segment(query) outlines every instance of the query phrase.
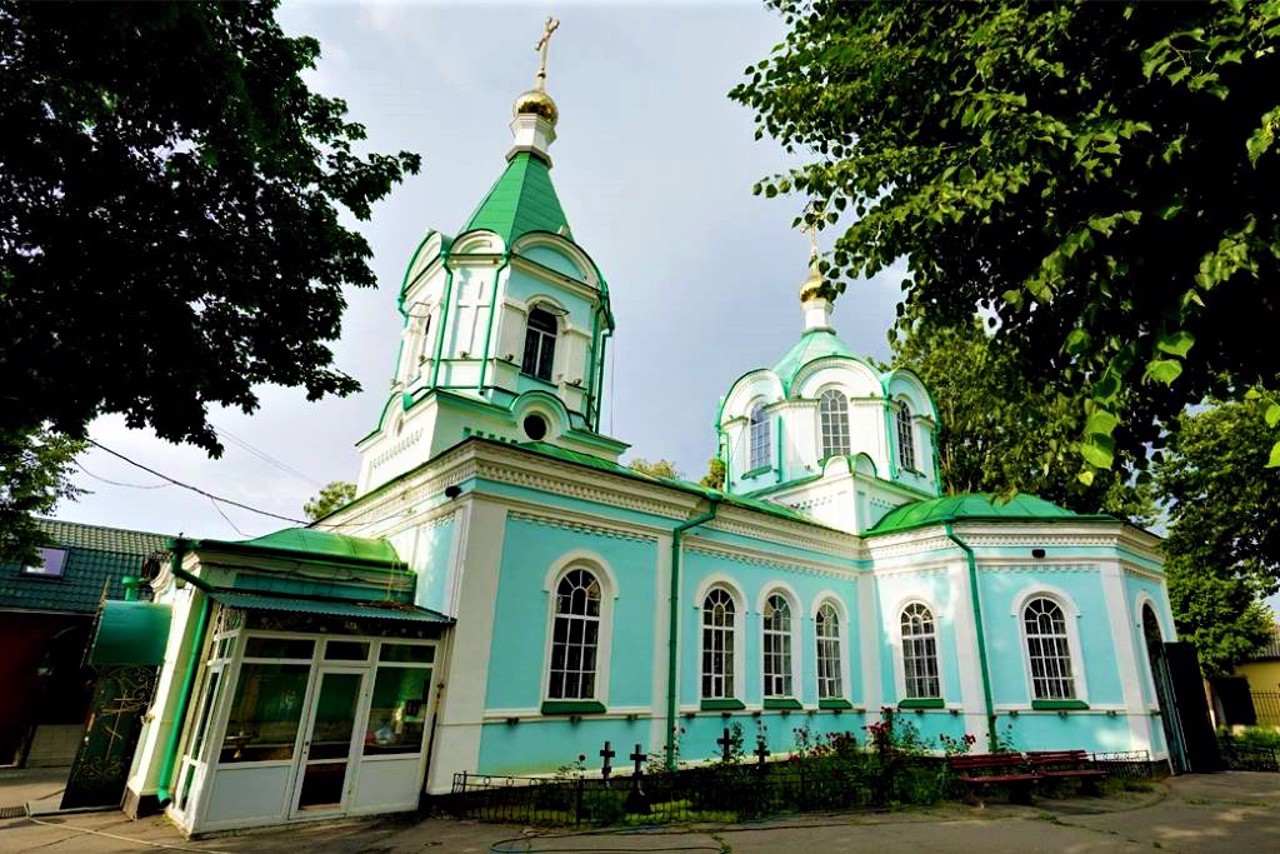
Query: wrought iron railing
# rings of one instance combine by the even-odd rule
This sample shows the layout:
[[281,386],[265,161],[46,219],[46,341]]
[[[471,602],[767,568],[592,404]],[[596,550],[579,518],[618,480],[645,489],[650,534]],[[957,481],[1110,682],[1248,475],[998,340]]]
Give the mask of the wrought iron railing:
[[1091,760],[1098,769],[1106,771],[1109,779],[1130,780],[1140,780],[1151,779],[1153,775],[1153,764],[1149,752],[1145,750],[1121,752],[1097,752],[1090,754]]
[[1228,769],[1246,771],[1280,772],[1280,756],[1275,748],[1261,745],[1242,743],[1239,739],[1224,735],[1219,741],[1221,755]]

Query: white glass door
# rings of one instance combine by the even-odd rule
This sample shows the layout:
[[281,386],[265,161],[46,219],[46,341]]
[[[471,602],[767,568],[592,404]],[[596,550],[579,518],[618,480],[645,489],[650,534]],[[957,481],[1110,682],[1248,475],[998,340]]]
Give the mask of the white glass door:
[[346,804],[349,775],[353,767],[352,754],[356,745],[357,719],[360,709],[365,670],[327,667],[319,670],[312,692],[312,697],[295,789],[293,816],[343,811]]

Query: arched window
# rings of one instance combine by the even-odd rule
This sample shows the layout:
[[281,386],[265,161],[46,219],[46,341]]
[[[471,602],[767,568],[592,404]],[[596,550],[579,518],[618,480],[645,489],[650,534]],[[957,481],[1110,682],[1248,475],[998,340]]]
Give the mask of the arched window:
[[848,454],[850,450],[848,400],[842,392],[836,389],[829,389],[820,395],[819,406],[822,447],[822,458],[838,455]]
[[826,602],[819,608],[815,621],[818,694],[819,700],[843,697],[841,667],[840,629],[838,612],[830,602]]
[[556,318],[544,308],[534,308],[528,315],[524,350],[521,371],[544,381],[551,382],[555,351],[557,328]]
[[788,601],[781,594],[771,594],[766,601],[763,616],[763,649],[764,697],[789,697],[793,695],[791,657],[792,652],[791,611]]
[[601,586],[595,575],[586,569],[572,569],[564,575],[556,586],[548,697],[555,700],[595,699],[596,693],[597,655],[600,642],[601,616]]
[[902,650],[906,698],[941,698],[935,622],[930,609],[922,603],[913,603],[904,608],[901,617]]
[[749,467],[752,471],[769,467],[771,456],[770,450],[771,438],[770,423],[763,403],[759,403],[752,409],[750,417],[750,455]]
[[897,407],[896,418],[900,468],[907,470],[915,470],[916,462],[914,435],[911,412],[905,403],[899,403]]
[[729,699],[735,696],[734,674],[735,620],[735,602],[727,590],[718,587],[712,589],[705,597],[702,607],[702,697],[710,699]]
[[1037,700],[1065,700],[1076,699],[1077,695],[1066,621],[1061,606],[1050,598],[1035,598],[1024,607],[1023,619],[1032,680],[1033,698]]

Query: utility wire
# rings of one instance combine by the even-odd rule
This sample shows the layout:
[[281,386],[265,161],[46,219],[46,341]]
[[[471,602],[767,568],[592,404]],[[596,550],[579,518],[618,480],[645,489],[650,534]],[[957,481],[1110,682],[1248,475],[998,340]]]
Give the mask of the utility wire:
[[151,484],[140,484],[130,483],[108,479],[95,474],[89,470],[81,463],[77,460],[73,460],[74,464],[85,474],[94,479],[110,485],[138,489],[157,489],[169,487],[171,484],[167,483]]
[[204,496],[214,501],[223,503],[265,516],[296,524],[307,525],[306,521],[259,509],[246,504],[218,496],[200,488],[175,479],[135,461],[128,457],[103,445],[92,438],[87,438],[88,442],[98,448],[130,464],[170,483]]
[[210,498],[211,504],[228,525],[238,534],[243,537],[248,537],[248,535],[235,524],[222,509],[216,500]]
[[284,472],[292,475],[318,488],[324,485],[284,462],[270,455],[222,427],[211,423],[211,425],[219,436],[229,441],[234,445],[257,457],[261,460]]

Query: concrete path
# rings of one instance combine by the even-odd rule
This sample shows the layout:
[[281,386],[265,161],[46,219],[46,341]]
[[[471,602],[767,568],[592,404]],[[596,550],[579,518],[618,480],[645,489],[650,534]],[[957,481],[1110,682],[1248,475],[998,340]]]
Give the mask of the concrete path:
[[947,852],[1064,852],[1072,854],[1160,849],[1179,852],[1244,852],[1254,854],[1280,850],[1280,775],[1236,772],[1217,775],[1182,777],[1156,784],[1153,791],[1100,799],[1039,800],[1034,808],[994,804],[982,810],[960,805],[883,814],[864,813],[806,816],[755,824],[590,834],[550,834],[517,827],[438,819],[333,823],[187,842],[160,816],[136,822],[112,812],[53,816],[0,821],[0,851],[49,854],[156,851],[192,851],[207,854],[298,854],[304,852],[395,854],[402,852],[586,852],[677,851],[689,854],[761,854],[780,851],[804,854],[832,851],[878,852],[916,849]]
[[0,809],[24,806],[31,801],[41,801],[53,798],[60,799],[69,775],[70,767],[41,767],[41,768],[0,769]]

